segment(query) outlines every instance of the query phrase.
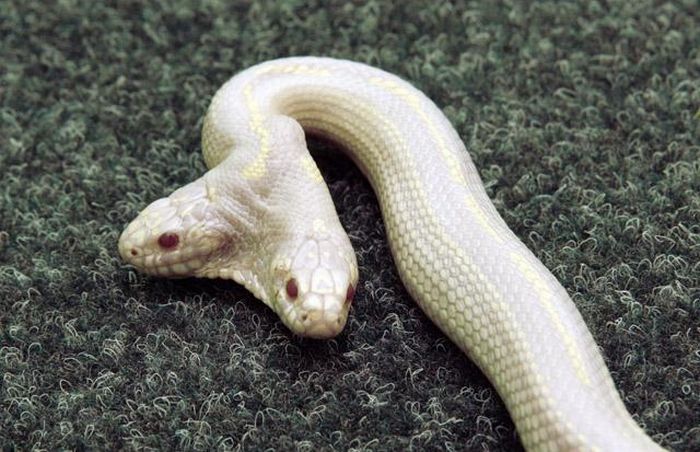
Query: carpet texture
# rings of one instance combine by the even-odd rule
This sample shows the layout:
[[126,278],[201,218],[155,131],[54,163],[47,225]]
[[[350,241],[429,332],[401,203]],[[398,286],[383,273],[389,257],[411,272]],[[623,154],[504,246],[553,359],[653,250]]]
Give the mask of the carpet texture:
[[506,409],[483,375],[433,326],[408,297],[393,266],[374,196],[359,171],[321,143],[312,144],[359,258],[361,283],[346,331],[336,340],[321,342],[292,338],[273,313],[237,285],[225,281],[163,280],[141,276],[120,261],[115,247],[120,230],[147,204],[204,173],[198,136],[206,107],[215,90],[237,71],[270,58],[304,54],[332,56],[367,62],[411,80],[441,107],[463,138],[500,213],[515,232],[568,289],[599,344],[628,409],[658,443],[675,450],[700,450],[700,28],[696,1],[453,2],[391,1],[76,1],[0,1],[0,440],[3,450],[45,449],[316,450],[509,450],[521,448]]

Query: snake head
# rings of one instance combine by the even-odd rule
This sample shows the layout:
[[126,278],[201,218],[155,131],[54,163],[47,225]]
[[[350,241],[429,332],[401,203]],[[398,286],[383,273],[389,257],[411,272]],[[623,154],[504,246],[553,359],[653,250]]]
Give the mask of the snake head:
[[278,254],[286,257],[277,259],[272,265],[273,281],[273,307],[287,327],[297,335],[319,339],[333,338],[340,333],[345,325],[357,285],[358,274],[355,256],[347,236],[328,238],[307,238]]
[[121,235],[118,246],[120,254],[124,260],[144,273],[166,277],[187,277],[191,276],[218,277],[217,265],[222,258],[228,254],[232,241],[224,232],[225,228],[216,226],[222,224],[216,210],[209,201],[205,183],[201,179],[177,190],[167,197],[157,200],[146,207],[128,226]]

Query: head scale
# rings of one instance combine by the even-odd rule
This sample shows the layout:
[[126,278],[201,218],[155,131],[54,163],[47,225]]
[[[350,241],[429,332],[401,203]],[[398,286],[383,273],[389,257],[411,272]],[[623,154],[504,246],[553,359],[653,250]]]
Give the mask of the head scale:
[[[124,259],[145,273],[169,277],[214,277],[232,279],[245,287],[274,310],[294,334],[316,338],[330,338],[340,333],[345,325],[358,280],[357,264],[352,246],[338,219],[326,186],[318,181],[320,174],[309,174],[308,163],[309,157],[301,127],[297,122],[285,117],[276,117],[267,125],[278,149],[267,162],[266,174],[273,176],[274,184],[267,177],[259,180],[242,175],[236,158],[242,158],[247,154],[243,151],[234,153],[198,180],[151,204],[129,225],[120,238],[119,250]],[[207,187],[220,195],[208,195]]]
[[341,236],[329,236],[324,234],[304,235],[295,240],[284,242],[270,266],[270,291],[271,305],[291,331],[299,335],[314,338],[328,338],[336,336],[344,328],[356,289],[358,276],[355,255],[344,232]]
[[148,274],[169,277],[186,277],[190,276],[219,277],[216,265],[224,256],[228,255],[233,242],[230,236],[224,233],[220,219],[207,199],[206,190],[202,181],[196,181],[176,191],[168,197],[155,201],[145,208],[129,225],[122,234],[119,241],[119,251],[123,259],[141,271]]

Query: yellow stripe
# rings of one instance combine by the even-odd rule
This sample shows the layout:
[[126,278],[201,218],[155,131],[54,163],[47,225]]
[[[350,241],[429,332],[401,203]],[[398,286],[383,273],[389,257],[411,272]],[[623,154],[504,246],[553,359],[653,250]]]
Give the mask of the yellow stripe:
[[[457,157],[448,147],[442,134],[433,120],[422,107],[420,97],[397,81],[373,76],[369,81],[376,86],[386,89],[406,102],[424,122],[447,166],[452,180],[464,186],[466,183],[460,163]],[[582,358],[572,336],[564,325],[553,304],[553,294],[541,278],[532,270],[532,266],[520,255],[512,252],[511,257],[536,290],[540,301],[562,339],[575,370],[577,378],[586,385],[590,385],[591,381],[585,370]],[[479,222],[497,241],[502,242],[502,238],[497,232],[481,207],[472,195],[467,195],[466,200],[467,207],[475,216]]]
[[[459,159],[449,148],[442,134],[433,120],[422,107],[420,98],[411,90],[402,84],[396,81],[379,77],[370,77],[369,82],[381,88],[386,89],[406,102],[425,124],[431,136],[437,145],[437,148],[443,159],[448,169],[451,179],[456,183],[462,186],[466,186],[466,181],[463,174]],[[481,225],[496,242],[503,243],[502,235],[498,233],[477,201],[471,194],[467,194],[465,201],[467,207]]]
[[324,181],[322,176],[319,170],[312,157],[307,153],[301,157],[301,163],[303,167],[311,179],[316,183],[323,183]]
[[396,81],[377,77],[373,77],[369,79],[370,83],[383,88],[389,91],[402,99],[417,113],[428,129],[429,133],[437,144],[438,150],[442,156],[448,168],[449,173],[452,179],[457,183],[464,185],[466,184],[461,168],[459,159],[450,150],[445,142],[444,137],[440,132],[432,119],[421,106],[421,100],[415,93]]
[[[534,366],[534,357],[526,339],[518,328],[512,315],[501,294],[484,274],[476,270],[468,255],[446,233],[432,211],[413,161],[409,159],[403,159],[410,168],[414,183],[419,184],[416,211],[422,211],[431,224],[433,235],[453,250],[460,259],[464,268],[463,274],[469,278],[474,285],[479,285],[493,297],[494,308],[503,316],[503,321],[508,323],[516,342],[522,344],[524,353],[529,357],[524,363]],[[466,182],[458,156],[452,152],[438,126],[422,107],[420,97],[398,82],[378,77],[370,77],[369,82],[394,94],[405,101],[424,123],[446,165],[451,179],[464,186]],[[526,258],[514,252],[510,255],[512,259],[537,292],[541,304],[563,340],[567,353],[573,364],[577,378],[587,385],[592,384],[583,365],[583,361],[573,337],[565,327],[554,306],[553,294],[546,284],[534,271]],[[270,152],[268,131],[264,128],[263,117],[252,93],[252,88],[249,83],[243,90],[246,105],[251,114],[250,127],[259,138],[260,151],[254,162],[244,169],[243,176],[256,179],[265,173],[265,165]],[[376,118],[373,122],[391,136],[394,142],[398,143],[404,154],[408,154],[408,147],[399,131],[390,120],[380,115],[351,96],[344,96],[345,103],[351,104],[365,116]],[[330,71],[303,65],[284,65],[264,66],[256,74],[280,73],[289,74],[300,74],[312,76],[330,76]],[[466,206],[488,233],[499,242],[503,241],[496,229],[483,209],[472,195],[467,195]],[[541,381],[541,377],[533,367],[531,371],[538,382],[538,387],[550,407],[555,405],[548,387]],[[313,165],[316,170],[313,178],[320,178],[318,170],[310,159],[304,159],[303,166]],[[381,153],[376,148],[373,154],[376,160],[380,157]],[[578,438],[584,444],[585,438]],[[435,294],[425,294],[431,297]]]
[[556,330],[562,339],[568,356],[571,361],[577,377],[584,385],[591,386],[591,381],[585,369],[584,362],[574,339],[562,321],[554,305],[553,299],[554,295],[551,290],[538,274],[534,271],[532,263],[526,258],[517,252],[511,252],[510,257],[533,287],[538,295],[538,300],[554,325]]
[[243,177],[249,179],[258,179],[264,175],[266,171],[266,163],[269,157],[270,152],[269,137],[269,131],[264,126],[264,121],[258,105],[252,93],[252,87],[250,83],[243,88],[243,92],[247,108],[250,113],[250,128],[255,133],[258,138],[260,148],[258,154],[253,162],[244,168],[242,172]]
[[255,72],[256,75],[267,74],[273,73],[274,74],[293,74],[313,76],[328,76],[332,73],[329,69],[318,68],[303,64],[292,64],[286,63],[284,64],[266,65]]
[[[409,158],[400,159],[410,167],[409,172],[405,177],[414,180],[418,187],[414,192],[417,196],[415,211],[422,213],[429,222],[433,237],[437,238],[462,261],[461,273],[470,280],[472,286],[479,286],[493,298],[493,308],[508,324],[508,329],[515,337],[515,342],[522,345],[522,351],[527,357],[524,361],[525,365],[533,366],[536,361],[527,339],[517,325],[510,308],[505,302],[501,293],[485,275],[477,270],[472,260],[464,251],[460,245],[453,241],[436,218],[425,195],[426,189],[420,182],[415,165]],[[536,289],[542,303],[560,335],[564,338],[567,353],[573,362],[577,378],[587,385],[591,384],[573,339],[566,329],[553,306],[552,293],[533,271],[529,263],[515,253],[512,257],[523,273]],[[362,117],[374,118],[369,121],[377,126],[377,128],[390,136],[389,140],[397,143],[402,155],[407,155],[408,146],[399,131],[391,121],[351,97],[336,94]],[[549,407],[555,407],[556,404],[549,388],[535,368],[531,367],[529,371],[535,380],[541,396]],[[363,144],[376,148],[376,140],[361,141],[348,139],[351,148]],[[500,374],[490,376],[498,380],[494,381],[497,386],[509,388],[503,380],[504,370],[499,368]],[[582,445],[589,448],[594,447],[584,438],[580,436],[575,439]],[[316,123],[334,126],[333,122],[325,118]],[[376,149],[370,152],[378,161],[381,156],[381,152]],[[480,206],[474,204],[473,208],[481,211]],[[521,422],[526,416],[520,414],[519,418]],[[507,397],[513,395],[508,388]],[[432,293],[424,296],[431,297],[436,296]],[[543,410],[540,414],[547,414],[548,410]],[[443,319],[442,324],[447,325],[447,321]],[[348,138],[353,136],[340,133]],[[313,121],[309,121],[309,125],[313,125]],[[380,184],[377,189],[382,190]],[[476,360],[478,356],[471,356]],[[430,304],[429,300],[423,301]]]
[[[270,141],[269,132],[264,125],[264,118],[260,110],[260,108],[253,95],[252,82],[245,85],[243,92],[247,109],[250,113],[250,129],[257,135],[260,145],[260,149],[254,161],[247,166],[242,171],[243,177],[247,179],[260,179],[266,172],[266,164],[270,154]],[[255,72],[256,75],[267,74],[296,74],[308,76],[327,76],[332,73],[327,69],[315,68],[311,66],[302,64],[279,64],[277,65],[268,65]],[[302,164],[313,180],[319,182],[323,181],[322,177],[315,164],[310,158],[302,160]]]

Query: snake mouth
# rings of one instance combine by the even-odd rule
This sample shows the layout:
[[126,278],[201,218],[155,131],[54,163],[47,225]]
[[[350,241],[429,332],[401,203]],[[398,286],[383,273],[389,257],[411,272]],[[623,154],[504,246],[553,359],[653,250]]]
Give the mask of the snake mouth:
[[145,273],[154,276],[179,277],[193,276],[196,271],[200,269],[206,261],[205,257],[195,256],[191,256],[183,259],[183,256],[165,255],[154,253],[146,253],[134,247],[128,247],[125,252],[120,249],[120,253],[125,261]]
[[167,277],[182,277],[195,276],[195,274],[203,265],[205,261],[198,258],[194,258],[187,260],[182,260],[170,263],[158,262],[157,256],[151,255],[145,257],[139,262],[133,262],[132,264],[148,275]]

